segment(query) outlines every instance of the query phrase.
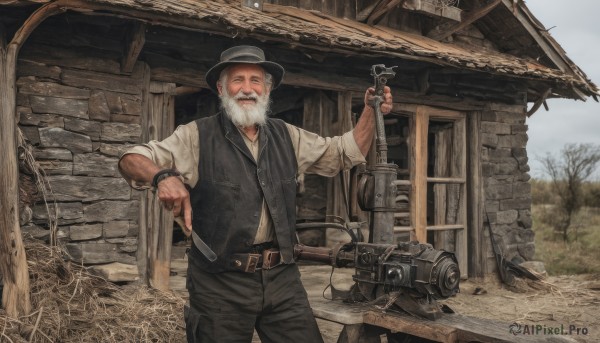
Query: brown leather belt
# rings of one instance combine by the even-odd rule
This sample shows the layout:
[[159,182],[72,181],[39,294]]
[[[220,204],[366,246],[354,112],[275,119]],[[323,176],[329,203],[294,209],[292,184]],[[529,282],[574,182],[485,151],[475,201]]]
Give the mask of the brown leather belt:
[[281,264],[280,251],[276,249],[266,249],[260,254],[249,253],[239,254],[233,254],[231,258],[231,265],[233,268],[244,272],[253,273],[257,270],[263,269],[268,270],[278,266]]

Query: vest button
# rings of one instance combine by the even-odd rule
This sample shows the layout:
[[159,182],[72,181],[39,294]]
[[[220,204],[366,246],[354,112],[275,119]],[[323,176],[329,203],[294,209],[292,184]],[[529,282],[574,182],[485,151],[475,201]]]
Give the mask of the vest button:
[[261,181],[261,185],[264,186],[265,186],[265,182],[263,181]]
[[236,267],[240,267],[242,264],[243,263],[239,260],[235,260],[234,263]]

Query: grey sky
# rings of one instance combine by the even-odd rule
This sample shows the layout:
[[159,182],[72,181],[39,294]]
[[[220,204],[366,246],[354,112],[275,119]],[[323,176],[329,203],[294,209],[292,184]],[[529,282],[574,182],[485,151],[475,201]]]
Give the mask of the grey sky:
[[[527,0],[526,4],[536,18],[542,22],[547,29],[552,28],[549,32],[563,48],[571,60],[582,69],[595,84],[600,85],[600,20],[598,16],[600,12],[600,0],[572,0],[568,1],[550,0]],[[543,177],[537,157],[543,156],[548,152],[555,154],[567,143],[589,143],[600,144],[600,104],[589,98],[586,102],[561,99],[548,99],[549,112],[542,107],[527,121],[529,128],[528,154],[530,159],[531,173],[532,177]]]

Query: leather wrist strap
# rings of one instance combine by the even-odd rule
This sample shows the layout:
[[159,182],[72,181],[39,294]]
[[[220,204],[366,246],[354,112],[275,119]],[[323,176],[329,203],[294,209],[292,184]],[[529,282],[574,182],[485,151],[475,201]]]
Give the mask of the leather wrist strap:
[[157,188],[159,183],[164,179],[171,176],[179,176],[182,174],[181,173],[174,169],[163,169],[156,173],[153,178],[152,182],[152,186],[156,188]]

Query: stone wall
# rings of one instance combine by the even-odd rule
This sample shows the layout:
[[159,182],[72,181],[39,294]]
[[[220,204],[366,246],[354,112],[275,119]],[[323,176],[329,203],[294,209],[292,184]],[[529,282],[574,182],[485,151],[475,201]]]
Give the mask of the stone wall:
[[[139,206],[139,192],[133,191],[121,177],[117,169],[118,156],[128,147],[140,141],[141,129],[143,68],[139,64],[131,75],[121,75],[118,59],[81,57],[66,49],[47,47],[47,53],[39,53],[43,47],[33,46],[23,52],[18,65],[18,90],[17,109],[19,126],[33,150],[34,157],[45,172],[57,203],[58,215],[58,237],[66,246],[73,259],[88,264],[97,264],[115,262],[135,264],[136,260]],[[24,233],[30,233],[38,237],[48,236],[47,212],[45,204],[33,201],[23,205],[21,224]]]
[[491,245],[488,248],[487,271],[491,272],[496,270],[496,262],[492,254],[492,249],[489,236],[489,224],[491,224],[495,239],[507,259],[517,263],[532,259],[535,251],[534,244],[534,233],[532,229],[531,204],[531,190],[528,160],[526,146],[528,138],[525,112],[526,108],[522,106],[492,105],[482,113],[481,129],[482,155],[482,174],[484,181],[484,190],[485,202],[483,219],[486,242]]

